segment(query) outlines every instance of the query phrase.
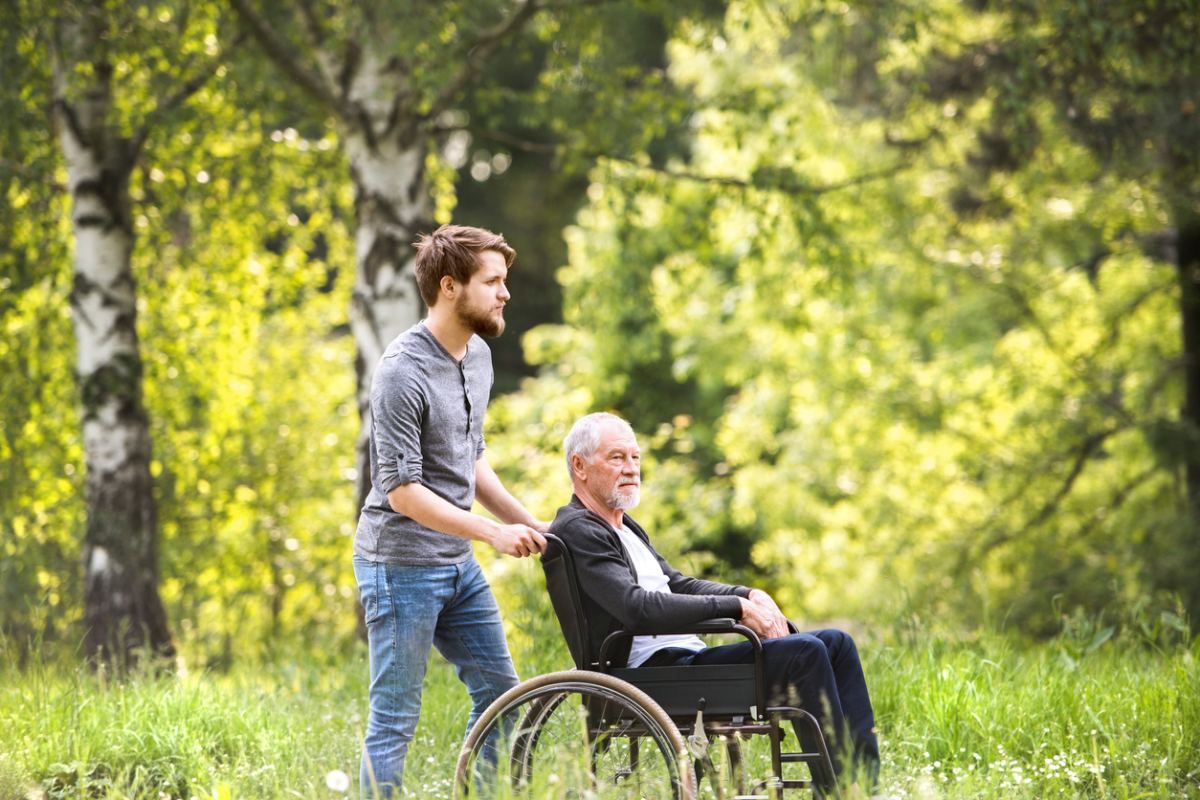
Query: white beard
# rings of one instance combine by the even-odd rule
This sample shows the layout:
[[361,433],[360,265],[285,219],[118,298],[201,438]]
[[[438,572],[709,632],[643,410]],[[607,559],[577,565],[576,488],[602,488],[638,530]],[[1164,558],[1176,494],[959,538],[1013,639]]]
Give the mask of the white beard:
[[628,510],[637,506],[640,500],[640,487],[635,486],[624,488],[615,487],[609,498],[608,503],[611,509]]

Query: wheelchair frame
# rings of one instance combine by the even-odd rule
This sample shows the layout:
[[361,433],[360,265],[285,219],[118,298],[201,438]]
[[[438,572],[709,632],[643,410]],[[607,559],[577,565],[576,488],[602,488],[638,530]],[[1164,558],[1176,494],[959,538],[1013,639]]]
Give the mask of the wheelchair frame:
[[[836,776],[826,741],[815,718],[805,710],[789,706],[768,706],[761,641],[753,631],[731,619],[712,619],[674,632],[704,634],[739,634],[752,643],[755,655],[753,664],[701,665],[632,668],[615,666],[611,654],[620,641],[640,634],[636,631],[618,630],[606,636],[597,654],[588,653],[590,638],[573,559],[562,539],[549,533],[542,564],[554,608],[577,669],[547,674],[526,680],[497,699],[473,726],[460,753],[455,779],[455,797],[469,797],[500,760],[494,749],[499,738],[511,745],[507,765],[512,788],[519,796],[538,775],[537,748],[543,738],[570,739],[576,730],[588,753],[589,765],[571,777],[589,784],[584,794],[603,782],[642,781],[653,771],[659,781],[647,796],[692,800],[697,792],[697,774],[716,773],[707,751],[710,735],[725,741],[729,776],[739,798],[777,797],[785,790],[810,790],[817,799],[824,797],[823,787],[835,786]],[[747,786],[741,756],[741,738],[761,735],[768,736],[772,774]],[[793,722],[804,745],[802,751],[784,752],[784,722]],[[805,763],[811,775],[806,779],[784,779],[784,764]],[[582,724],[558,723],[558,713],[570,715],[572,708]],[[725,797],[721,780],[711,774],[716,798]],[[602,764],[616,748],[620,765]],[[547,768],[562,772],[560,760],[552,760]]]

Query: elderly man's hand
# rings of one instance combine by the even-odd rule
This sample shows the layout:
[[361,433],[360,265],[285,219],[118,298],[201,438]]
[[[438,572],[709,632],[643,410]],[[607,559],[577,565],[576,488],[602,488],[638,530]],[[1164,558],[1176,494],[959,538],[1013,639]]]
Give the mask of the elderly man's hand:
[[769,639],[785,636],[789,633],[787,620],[769,595],[761,590],[753,589],[747,598],[740,598],[742,607],[742,615],[741,622],[752,630],[762,639]]

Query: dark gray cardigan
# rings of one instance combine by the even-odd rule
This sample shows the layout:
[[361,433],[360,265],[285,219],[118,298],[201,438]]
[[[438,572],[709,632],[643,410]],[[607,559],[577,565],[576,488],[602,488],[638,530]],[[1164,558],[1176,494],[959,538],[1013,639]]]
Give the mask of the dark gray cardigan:
[[[650,544],[647,534],[630,516],[624,514],[623,523],[649,547],[668,579],[670,593],[646,591],[637,582],[635,569],[617,534],[603,518],[587,509],[574,494],[570,503],[559,509],[549,531],[561,538],[571,552],[582,591],[582,602],[591,633],[590,650],[594,657],[607,634],[621,628],[641,634],[672,633],[684,627],[704,620],[721,617],[741,619],[741,605],[737,598],[748,596],[750,588],[718,583],[682,575],[660,556]],[[627,640],[614,654],[614,665],[623,665],[628,658],[629,644]]]

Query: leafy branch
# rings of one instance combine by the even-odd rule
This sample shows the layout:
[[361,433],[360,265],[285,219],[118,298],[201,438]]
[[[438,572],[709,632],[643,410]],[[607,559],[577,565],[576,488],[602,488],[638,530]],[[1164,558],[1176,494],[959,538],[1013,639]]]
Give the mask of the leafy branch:
[[270,60],[304,91],[324,107],[343,118],[349,118],[352,112],[345,100],[317,73],[312,71],[296,57],[298,49],[275,31],[264,18],[251,8],[247,0],[229,0],[235,11],[247,26]]
[[[787,168],[767,166],[755,170],[749,178],[708,174],[685,170],[655,166],[643,160],[603,151],[589,151],[582,154],[589,159],[603,159],[631,166],[638,170],[673,180],[701,183],[743,190],[777,191],[789,194],[815,196],[834,192],[896,175],[904,169],[906,165],[899,164],[866,172],[837,182],[826,184],[813,184],[807,176]],[[488,131],[472,130],[476,136],[503,144],[518,151],[555,156],[568,152],[569,146],[561,142],[540,142],[525,140],[500,131]]]
[[468,49],[463,67],[445,85],[422,116],[423,120],[436,119],[458,97],[459,93],[476,79],[483,67],[504,41],[525,26],[542,7],[539,0],[523,0],[509,16],[492,27],[482,32]]

